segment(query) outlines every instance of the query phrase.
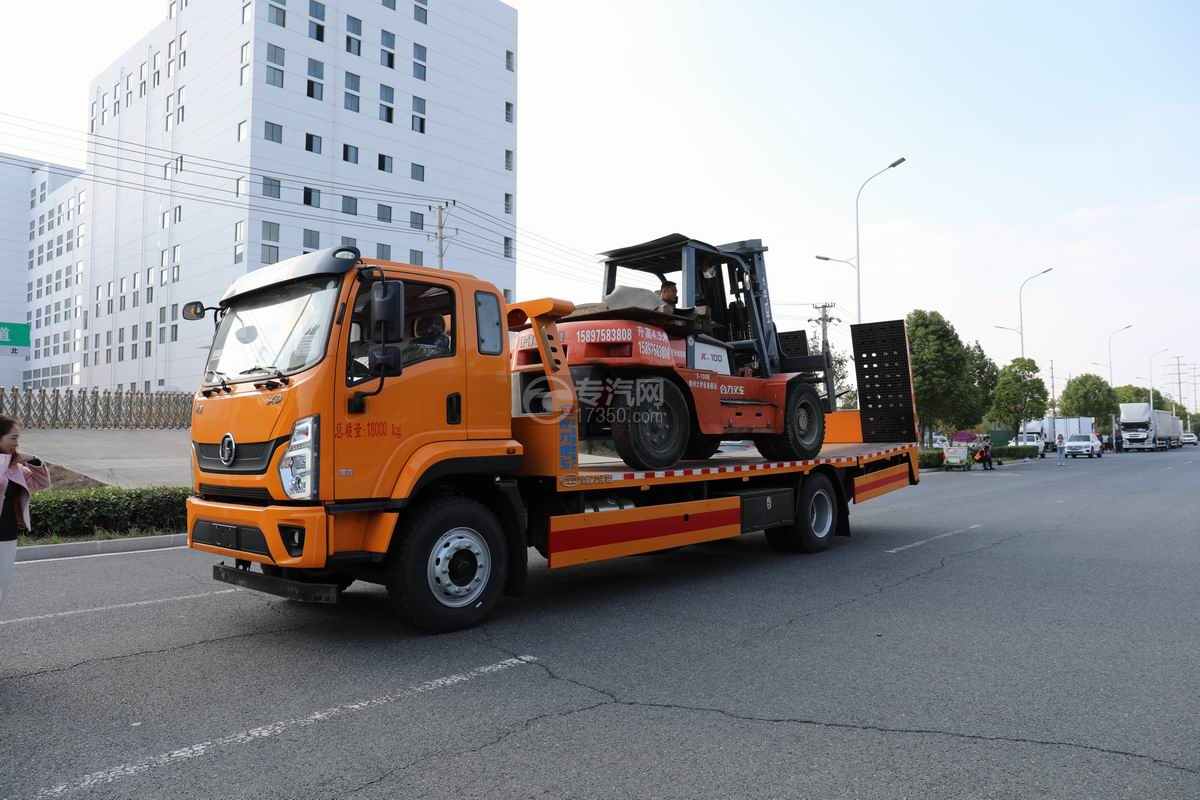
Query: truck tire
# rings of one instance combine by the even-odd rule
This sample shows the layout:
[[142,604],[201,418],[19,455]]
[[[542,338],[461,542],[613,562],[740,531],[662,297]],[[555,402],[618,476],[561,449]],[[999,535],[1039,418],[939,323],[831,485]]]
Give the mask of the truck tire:
[[611,426],[614,444],[622,460],[632,468],[644,470],[669,468],[679,461],[687,451],[691,429],[691,418],[687,402],[681,390],[673,381],[662,377],[662,404],[649,397],[621,399],[615,407],[616,417]]
[[481,503],[468,498],[456,496],[447,501],[428,503],[416,509],[406,521],[402,539],[393,551],[386,567],[389,598],[398,615],[420,629],[433,633],[443,633],[474,626],[490,615],[502,596],[508,557],[505,540],[497,517]]
[[825,419],[821,400],[814,387],[804,383],[796,383],[789,388],[784,414],[784,431],[779,435],[757,437],[753,440],[761,453],[766,459],[781,461],[813,459],[818,455],[823,444]]
[[709,436],[693,431],[684,454],[686,459],[697,460],[710,459],[718,450],[722,442],[721,438],[717,436]]
[[840,507],[835,489],[829,477],[821,472],[814,472],[805,477],[797,496],[794,525],[765,530],[767,541],[773,549],[782,552],[816,553],[828,548],[837,529]]

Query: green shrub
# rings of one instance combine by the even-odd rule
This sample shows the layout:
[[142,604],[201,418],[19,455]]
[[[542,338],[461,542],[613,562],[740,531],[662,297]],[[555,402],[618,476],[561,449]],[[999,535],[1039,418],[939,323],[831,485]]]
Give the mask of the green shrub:
[[945,456],[943,450],[939,449],[923,449],[919,451],[919,464],[920,468],[925,469],[939,468],[943,466]]
[[32,535],[36,537],[55,536],[65,538],[92,537],[98,530],[120,533],[151,530],[158,531],[183,532],[186,528],[186,499],[191,492],[185,487],[126,488],[105,486],[97,488],[74,490],[50,490],[34,493],[31,502]]
[[1038,448],[1034,446],[1002,446],[1002,447],[992,447],[992,455],[993,459],[1013,459],[1038,458]]

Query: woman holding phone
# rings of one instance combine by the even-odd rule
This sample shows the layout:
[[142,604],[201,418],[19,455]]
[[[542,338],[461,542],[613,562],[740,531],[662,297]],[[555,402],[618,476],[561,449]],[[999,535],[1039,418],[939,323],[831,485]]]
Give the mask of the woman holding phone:
[[18,449],[20,429],[19,423],[11,417],[0,415],[0,606],[3,602],[13,576],[18,533],[30,530],[29,501],[32,492],[49,487],[50,483],[47,467],[39,459],[19,453]]

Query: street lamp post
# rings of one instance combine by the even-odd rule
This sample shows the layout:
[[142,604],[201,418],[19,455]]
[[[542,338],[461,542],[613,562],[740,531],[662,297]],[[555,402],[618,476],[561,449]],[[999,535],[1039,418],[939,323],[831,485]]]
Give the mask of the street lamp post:
[[[1108,337],[1108,358],[1109,384],[1110,390],[1115,390],[1114,381],[1112,349],[1112,343],[1113,337],[1117,334],[1133,327],[1132,322],[1110,333]],[[1115,438],[1116,428],[1116,414],[1111,415],[1111,435],[1113,446],[1113,453],[1116,454],[1116,442]]]
[[1167,352],[1169,348],[1165,347],[1151,355],[1149,362],[1149,391],[1150,399],[1149,399],[1152,415],[1154,410],[1154,402],[1153,393],[1154,389],[1153,382],[1153,363],[1155,358],[1163,353]]
[[1038,277],[1052,271],[1054,267],[1049,267],[1025,279],[1021,284],[1019,290],[1019,315],[1018,328],[1020,335],[1021,358],[1025,358],[1024,330],[1023,319],[1023,290],[1026,284]]
[[856,272],[857,322],[862,324],[861,281],[860,219],[860,201],[861,195],[867,184],[872,180],[887,171],[905,163],[906,158],[902,157],[897,159],[884,168],[867,178],[860,187],[856,195],[855,221],[856,225],[856,249],[854,263]]

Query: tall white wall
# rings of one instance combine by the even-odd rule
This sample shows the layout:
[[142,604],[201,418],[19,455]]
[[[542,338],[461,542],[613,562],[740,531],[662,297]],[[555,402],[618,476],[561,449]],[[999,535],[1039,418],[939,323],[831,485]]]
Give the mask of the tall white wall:
[[[434,197],[458,202],[446,212],[447,268],[480,274],[504,290],[515,287],[515,261],[505,255],[504,239],[515,222],[516,64],[516,12],[497,0],[420,4],[412,0],[397,0],[392,10],[380,0],[325,2],[323,43],[309,36],[309,2],[256,0],[244,16],[241,2],[191,2],[164,21],[90,83],[92,139],[85,177],[61,176],[60,199],[85,197],[84,213],[73,212],[72,224],[84,225],[84,245],[70,259],[84,283],[56,289],[47,326],[33,331],[40,344],[23,370],[25,384],[192,390],[199,381],[212,326],[182,321],[178,309],[190,299],[214,300],[238,276],[263,264],[277,246],[279,259],[302,253],[305,229],[318,232],[321,248],[352,238],[365,256],[376,257],[380,243],[389,246],[391,260],[436,264]],[[7,173],[0,172],[0,192],[24,227],[29,223],[28,179],[10,193]],[[309,58],[324,64],[323,100],[307,97]],[[283,49],[283,88],[267,82],[271,45]],[[344,108],[347,72],[359,75],[359,112]],[[347,52],[348,14],[361,21],[361,55]],[[379,115],[382,84],[393,88],[394,120],[388,124]],[[425,99],[425,133],[413,131],[413,97]],[[394,36],[394,68],[380,63],[385,30]],[[425,47],[425,80],[414,77],[414,44]],[[37,268],[44,282],[68,262],[66,256]],[[321,191],[320,209],[302,205],[305,185]],[[280,198],[263,196],[263,175],[280,180]],[[267,121],[283,126],[282,144],[263,138]],[[305,133],[322,137],[322,154],[305,151]],[[279,241],[263,241],[264,221],[279,224]],[[26,230],[18,230],[20,273],[25,274]],[[358,164],[342,161],[344,143],[358,147]],[[22,318],[48,299],[13,305]],[[343,214],[343,195],[357,199],[357,215]],[[392,157],[392,173],[376,168],[379,153]],[[411,212],[423,213],[425,230],[415,230],[409,222]],[[272,22],[272,4],[287,12],[284,26]],[[54,302],[77,306],[54,321]],[[391,222],[378,220],[379,204],[391,207]],[[424,181],[414,179],[411,164],[423,165]],[[428,23],[415,19],[417,6],[427,9]],[[513,103],[513,121],[506,121],[506,103]]]

